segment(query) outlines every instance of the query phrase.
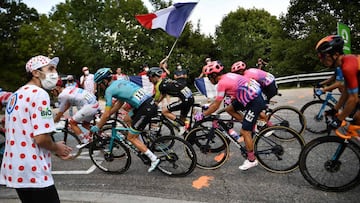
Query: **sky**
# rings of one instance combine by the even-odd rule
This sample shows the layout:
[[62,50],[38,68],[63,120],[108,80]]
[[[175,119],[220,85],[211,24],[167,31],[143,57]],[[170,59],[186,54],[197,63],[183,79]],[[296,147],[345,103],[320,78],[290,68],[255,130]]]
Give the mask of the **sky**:
[[[203,34],[209,35],[213,35],[217,26],[219,25],[224,16],[240,7],[247,9],[251,9],[254,8],[259,9],[263,9],[267,11],[272,15],[279,17],[283,13],[285,15],[290,4],[289,1],[291,0],[200,0],[197,5],[194,9],[189,19],[192,23],[192,24],[196,26],[199,19],[200,19],[200,28]],[[44,14],[48,14],[53,6],[61,2],[65,2],[65,0],[23,0],[23,2],[29,6],[34,8],[40,13]],[[145,4],[149,9],[149,12],[154,12],[149,1],[143,0]]]

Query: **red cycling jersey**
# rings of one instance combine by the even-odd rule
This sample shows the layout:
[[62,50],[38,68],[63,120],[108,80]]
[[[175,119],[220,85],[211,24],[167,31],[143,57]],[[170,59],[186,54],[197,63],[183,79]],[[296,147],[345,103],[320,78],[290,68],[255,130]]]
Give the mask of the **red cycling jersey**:
[[342,59],[342,65],[341,67],[345,81],[345,84],[347,88],[348,93],[352,94],[353,93],[358,93],[359,91],[359,87],[360,67],[360,55],[344,55]]

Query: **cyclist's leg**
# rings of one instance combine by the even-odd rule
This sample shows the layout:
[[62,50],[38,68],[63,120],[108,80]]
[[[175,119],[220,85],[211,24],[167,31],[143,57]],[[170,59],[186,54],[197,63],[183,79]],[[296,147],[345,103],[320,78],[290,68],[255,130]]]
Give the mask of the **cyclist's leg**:
[[238,168],[241,170],[246,170],[257,165],[257,161],[254,153],[253,146],[252,132],[253,126],[254,126],[261,111],[265,109],[265,102],[262,96],[258,96],[246,105],[246,110],[242,124],[242,129],[241,127],[240,133],[244,138],[245,143],[247,151],[247,160]]
[[160,161],[154,153],[148,149],[148,148],[139,138],[139,134],[141,133],[148,123],[150,123],[152,117],[154,117],[157,113],[157,107],[153,100],[149,99],[150,100],[145,101],[138,109],[134,110],[134,114],[132,117],[132,121],[130,129],[128,132],[127,139],[138,149],[148,157],[151,161],[151,165],[147,172],[149,172],[153,171],[156,168]]
[[93,118],[95,114],[96,114],[99,107],[99,104],[97,103],[93,104],[89,104],[85,105],[78,111],[76,113],[72,118],[70,121],[71,128],[72,128],[74,132],[80,139],[83,144],[82,146],[78,146],[78,147],[82,147],[91,142],[92,139],[90,133],[88,133],[85,135],[83,131],[79,128],[78,123],[83,123],[82,126],[83,126],[87,129],[89,129],[89,123]]
[[185,124],[180,118],[176,117],[176,115],[171,112],[176,111],[177,111],[181,110],[183,106],[183,101],[181,100],[179,100],[172,103],[167,106],[162,108],[162,114],[166,117],[173,121],[175,121],[181,125],[182,126],[186,125]]

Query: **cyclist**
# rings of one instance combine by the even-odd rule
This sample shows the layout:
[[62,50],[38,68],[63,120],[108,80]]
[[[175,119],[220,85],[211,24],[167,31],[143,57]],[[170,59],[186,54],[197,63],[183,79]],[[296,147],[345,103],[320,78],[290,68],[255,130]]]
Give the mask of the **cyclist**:
[[[112,73],[110,68],[100,68],[95,74],[94,81],[99,84],[99,82],[101,87],[106,87],[105,94],[105,98],[106,102],[105,107],[105,111],[102,115],[99,122],[94,126],[91,127],[91,132],[98,132],[106,122],[112,113],[120,109],[124,102],[128,103],[134,109],[129,113],[131,116],[131,125],[127,135],[127,140],[128,140],[151,160],[151,165],[148,170],[149,173],[154,170],[160,162],[156,155],[148,149],[146,145],[139,139],[139,135],[145,127],[150,121],[152,117],[156,116],[157,112],[157,107],[153,99],[150,95],[146,94],[144,89],[132,82],[127,80],[120,80],[112,81]],[[112,100],[114,97],[117,101],[113,104]]]
[[266,97],[266,101],[269,102],[271,98],[278,94],[278,88],[276,84],[275,77],[270,73],[260,69],[254,68],[247,68],[246,64],[242,61],[238,61],[233,64],[231,68],[231,72],[233,73],[237,73],[251,79],[255,80],[261,85],[262,91]]
[[81,144],[75,146],[78,148],[82,148],[89,144],[92,140],[90,134],[84,134],[82,130],[78,126],[79,122],[85,128],[89,130],[90,128],[90,122],[94,117],[100,108],[98,101],[96,100],[96,96],[92,93],[88,91],[78,87],[74,86],[69,86],[65,88],[58,82],[55,87],[51,92],[54,96],[58,98],[59,104],[60,102],[59,110],[54,119],[54,122],[59,122],[61,118],[66,111],[73,106],[76,106],[79,110],[70,118],[69,122],[70,126],[73,131],[81,140]]
[[249,79],[241,75],[232,73],[224,73],[224,66],[218,61],[214,61],[206,66],[205,72],[212,84],[217,84],[217,95],[215,99],[203,113],[199,112],[195,114],[195,120],[200,120],[214,112],[218,109],[225,95],[228,95],[236,98],[231,104],[237,109],[245,110],[244,116],[237,112],[234,113],[233,117],[241,121],[242,119],[242,126],[240,133],[244,138],[247,151],[247,158],[239,168],[241,170],[246,170],[258,165],[253,149],[252,130],[261,111],[265,109],[266,105],[261,93],[261,89],[259,84],[255,80]]
[[[317,54],[322,64],[327,67],[332,68],[340,67],[342,71],[344,77],[345,83],[345,91],[343,91],[340,97],[338,102],[333,109],[327,112],[327,113],[336,117],[329,123],[331,127],[335,129],[340,127],[342,121],[354,111],[357,111],[354,116],[354,123],[358,125],[360,124],[360,114],[357,106],[358,102],[359,86],[358,75],[360,67],[360,55],[344,55],[343,49],[344,41],[342,37],[337,35],[330,35],[323,38],[317,43],[316,48]],[[342,106],[343,110],[337,114],[337,113]]]
[[[150,80],[155,86],[155,102],[158,103],[167,95],[180,98],[179,100],[172,103],[167,106],[162,108],[162,114],[171,120],[176,121],[181,127],[179,133],[181,135],[185,132],[185,123],[186,117],[191,107],[194,103],[194,100],[191,89],[186,86],[182,83],[178,82],[178,81],[167,78],[161,79],[161,75],[163,71],[157,67],[151,67],[147,74]],[[180,111],[180,118],[171,112],[175,111]]]

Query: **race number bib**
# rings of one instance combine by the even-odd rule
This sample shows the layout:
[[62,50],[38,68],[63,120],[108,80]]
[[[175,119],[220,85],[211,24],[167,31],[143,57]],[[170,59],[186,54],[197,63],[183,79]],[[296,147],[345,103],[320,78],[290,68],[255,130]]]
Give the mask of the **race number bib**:
[[186,98],[190,98],[192,96],[192,92],[191,91],[188,87],[184,87],[181,91],[181,92],[185,97]]
[[144,101],[148,98],[148,96],[143,89],[139,88],[141,89],[139,89],[135,92],[133,96],[136,100],[140,102],[140,103]]

